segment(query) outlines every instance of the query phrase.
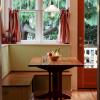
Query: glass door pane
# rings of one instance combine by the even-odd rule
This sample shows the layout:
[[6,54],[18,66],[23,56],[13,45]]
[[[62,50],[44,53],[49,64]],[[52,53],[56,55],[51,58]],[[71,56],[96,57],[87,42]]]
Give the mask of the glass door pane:
[[85,43],[84,50],[84,58],[85,68],[97,68],[97,52],[96,54],[97,50],[97,0],[85,0],[85,16],[84,20],[85,24],[85,39],[84,43],[85,41],[84,45]]

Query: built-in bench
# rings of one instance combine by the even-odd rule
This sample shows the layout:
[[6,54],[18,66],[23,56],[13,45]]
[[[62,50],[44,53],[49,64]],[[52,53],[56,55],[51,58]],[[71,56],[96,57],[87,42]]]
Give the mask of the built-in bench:
[[48,75],[48,73],[46,72],[30,72],[32,71],[26,72],[28,71],[24,72],[16,71],[18,72],[11,72],[6,76],[2,79],[2,88],[3,100],[31,100],[31,98],[30,98],[33,91],[34,91],[33,89],[34,87],[33,88],[34,82],[33,82],[34,80],[34,76],[37,75]]
[[[31,95],[33,91],[35,95],[40,94],[38,93],[43,93],[43,91],[46,92],[44,91],[48,91],[48,82],[49,84],[48,80],[49,82],[48,77],[48,73],[46,72],[34,72],[28,71],[30,72],[25,71],[27,72],[10,72],[2,81],[2,86],[3,96],[3,100],[32,100],[31,98],[32,96]],[[67,89],[67,90],[71,89],[71,73],[67,72],[69,73],[64,72],[63,74],[63,78],[62,78],[64,82],[63,83],[63,90]]]
[[2,86],[3,100],[27,100],[31,99],[32,89],[32,82],[34,75],[34,73],[30,72],[10,72],[2,81]]

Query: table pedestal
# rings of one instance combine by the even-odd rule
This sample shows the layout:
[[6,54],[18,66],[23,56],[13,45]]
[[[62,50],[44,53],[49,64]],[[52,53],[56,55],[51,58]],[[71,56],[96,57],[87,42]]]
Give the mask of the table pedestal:
[[[58,100],[58,99],[62,100],[62,98],[67,99],[71,99],[71,95],[70,95],[66,93],[67,94],[62,93],[62,71],[57,72],[59,71],[52,71],[52,76],[50,71],[49,73],[49,92],[39,96],[36,96],[36,98],[44,100],[43,99],[49,98],[49,100],[51,100],[53,97],[53,100]],[[51,76],[52,78],[52,92],[51,89]]]

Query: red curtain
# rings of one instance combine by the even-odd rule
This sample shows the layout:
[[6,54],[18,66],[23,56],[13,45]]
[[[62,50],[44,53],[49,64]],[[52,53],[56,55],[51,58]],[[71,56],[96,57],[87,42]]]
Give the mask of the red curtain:
[[61,43],[65,43],[69,44],[70,42],[70,33],[69,24],[69,20],[70,16],[69,9],[66,10],[64,9],[61,10],[60,21],[60,41]]
[[20,27],[18,15],[18,10],[13,10],[9,9],[9,29],[7,30],[8,34],[8,43],[15,43],[20,41],[21,39]]
[[21,40],[20,27],[18,15],[18,10],[13,10],[13,14],[14,26],[12,36],[12,42],[19,42]]

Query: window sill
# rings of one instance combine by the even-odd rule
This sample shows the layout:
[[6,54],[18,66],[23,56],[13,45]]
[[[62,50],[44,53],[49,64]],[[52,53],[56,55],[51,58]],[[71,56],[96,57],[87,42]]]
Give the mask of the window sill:
[[22,41],[15,44],[2,44],[2,46],[13,45],[69,45],[71,44],[66,44],[58,42],[59,41],[44,41],[40,42],[32,41],[23,41],[22,39]]
[[10,44],[1,44],[1,47],[5,47],[9,45]]
[[21,40],[23,41],[16,43],[18,44],[9,44],[12,45],[69,45],[71,44],[67,44],[61,43],[57,41],[40,41],[42,42],[38,41],[29,41]]
[[43,43],[45,42],[39,43],[33,43],[35,42],[31,43],[20,43],[22,42],[15,44],[9,44],[12,45],[71,45],[69,44],[57,43],[48,43],[50,42]]

